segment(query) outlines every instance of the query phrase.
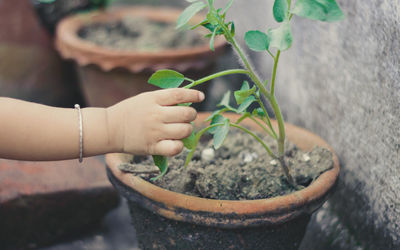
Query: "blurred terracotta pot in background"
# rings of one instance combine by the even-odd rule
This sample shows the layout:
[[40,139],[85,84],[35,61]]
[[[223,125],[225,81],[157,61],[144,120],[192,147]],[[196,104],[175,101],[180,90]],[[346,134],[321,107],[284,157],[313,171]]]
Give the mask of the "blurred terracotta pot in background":
[[[83,39],[79,37],[78,32],[84,27],[90,24],[117,21],[127,16],[147,18],[159,22],[175,23],[181,12],[179,9],[148,7],[130,7],[125,8],[68,17],[61,21],[56,32],[56,47],[65,59],[72,59],[77,63],[85,98],[90,106],[109,106],[129,97],[145,91],[155,90],[155,87],[147,83],[148,77],[158,69],[167,68],[179,71],[188,77],[195,79],[207,75],[212,68],[218,56],[223,50],[226,44],[222,39],[215,39],[215,52],[211,51],[208,44],[189,48],[180,48],[146,52],[137,50],[121,50],[104,47]],[[198,23],[204,19],[200,16],[196,16],[193,21]],[[203,88],[207,88],[206,84]]]

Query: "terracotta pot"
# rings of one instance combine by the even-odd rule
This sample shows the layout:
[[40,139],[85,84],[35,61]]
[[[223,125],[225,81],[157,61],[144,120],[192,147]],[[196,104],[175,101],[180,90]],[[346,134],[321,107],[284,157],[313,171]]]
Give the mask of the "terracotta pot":
[[[158,89],[146,82],[152,73],[159,69],[165,68],[177,70],[189,77],[196,79],[206,75],[210,72],[218,54],[222,52],[226,43],[220,36],[215,42],[215,52],[210,51],[208,44],[196,47],[183,49],[172,49],[152,52],[130,51],[117,50],[100,46],[80,38],[77,33],[82,27],[91,23],[106,22],[118,20],[125,16],[131,16],[148,18],[152,20],[175,23],[181,12],[177,9],[149,7],[131,7],[123,9],[116,9],[108,11],[68,17],[59,24],[56,34],[57,38],[56,45],[61,54],[65,58],[75,60],[79,66],[79,70],[83,89],[89,105],[94,106],[108,106],[129,97],[145,91]],[[203,16],[196,16],[192,22],[199,22],[203,20]]]
[[[235,201],[227,200],[215,200],[195,197],[170,191],[159,187],[131,174],[124,173],[119,170],[118,165],[131,159],[129,155],[119,154],[106,154],[107,169],[110,180],[123,196],[129,200],[132,218],[136,231],[140,247],[144,249],[272,249],[297,249],[305,233],[311,214],[321,206],[332,192],[339,174],[339,163],[337,157],[329,145],[319,137],[306,130],[286,123],[286,132],[289,140],[296,144],[301,149],[307,151],[318,145],[328,149],[333,153],[334,168],[324,173],[308,187],[302,190],[283,196],[267,199]],[[210,113],[200,113],[196,121],[197,125],[201,124]],[[244,121],[244,125],[258,129],[253,123]],[[238,119],[237,115],[229,115],[232,120]],[[276,121],[272,124],[276,127]]]

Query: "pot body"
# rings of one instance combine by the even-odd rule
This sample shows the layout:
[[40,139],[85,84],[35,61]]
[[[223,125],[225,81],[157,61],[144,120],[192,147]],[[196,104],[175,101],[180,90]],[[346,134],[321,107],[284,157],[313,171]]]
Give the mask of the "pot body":
[[[130,50],[126,51],[103,47],[82,39],[77,34],[80,29],[88,24],[115,21],[128,16],[140,17],[163,22],[175,23],[182,11],[177,9],[149,7],[130,7],[122,9],[114,9],[104,12],[97,12],[89,14],[71,16],[66,18],[58,25],[56,34],[57,38],[56,45],[62,56],[67,59],[72,59],[76,62],[81,80],[81,86],[89,106],[97,106],[104,107],[112,105],[124,99],[146,91],[156,90],[157,88],[148,84],[148,80],[152,73],[160,69],[171,69],[179,71],[187,77],[197,79],[211,73],[218,55],[222,53],[227,44],[220,36],[215,41],[215,52],[211,51],[208,44],[191,48],[179,49],[172,49],[148,52]],[[203,16],[195,16],[192,21],[197,22],[203,21]],[[207,91],[207,83],[200,90]]]
[[[132,156],[120,154],[106,154],[107,170],[109,179],[122,195],[129,200],[132,220],[137,232],[137,238],[142,249],[297,249],[305,233],[311,214],[320,207],[333,192],[339,172],[339,164],[336,156],[328,144],[319,137],[308,131],[286,123],[286,134],[289,140],[305,151],[311,150],[315,146],[321,146],[331,150],[333,157],[334,167],[325,172],[306,188],[287,195],[268,199],[235,201],[206,199],[177,193],[158,187],[136,176],[120,171],[118,165],[130,160]],[[211,114],[207,113],[200,113],[195,122],[198,127]],[[254,129],[259,129],[255,124],[248,120],[244,120],[242,124]],[[239,116],[232,114],[224,115],[234,122]],[[272,126],[277,127],[276,121],[272,121]]]
[[131,217],[136,233],[136,237],[140,249],[202,249],[206,250],[217,249],[281,250],[290,250],[298,249],[306,231],[307,226],[311,218],[311,214],[304,214],[283,224],[274,226],[266,225],[253,227],[237,228],[227,228],[207,226],[201,225],[169,219],[159,215],[156,211],[152,211],[142,206],[140,199],[116,179],[113,175],[109,173],[109,178],[111,182],[129,201],[129,206]]

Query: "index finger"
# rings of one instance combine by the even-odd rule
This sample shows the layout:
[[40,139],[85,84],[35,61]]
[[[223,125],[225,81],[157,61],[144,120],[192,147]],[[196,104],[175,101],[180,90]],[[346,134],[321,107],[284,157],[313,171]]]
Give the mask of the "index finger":
[[201,91],[190,89],[176,88],[172,88],[174,89],[168,89],[157,91],[157,103],[163,106],[170,106],[178,104],[187,103],[192,103],[199,102],[203,101],[205,97],[203,93]]

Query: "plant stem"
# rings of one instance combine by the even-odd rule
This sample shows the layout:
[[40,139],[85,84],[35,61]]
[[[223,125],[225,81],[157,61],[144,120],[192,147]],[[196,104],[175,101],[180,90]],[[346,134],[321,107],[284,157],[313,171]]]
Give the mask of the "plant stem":
[[284,155],[284,146],[286,133],[285,135],[285,129],[283,117],[281,113],[280,109],[277,103],[275,96],[271,96],[270,100],[271,106],[275,113],[276,119],[278,123],[279,132],[278,145],[278,152],[280,157],[283,157]]
[[[284,120],[282,115],[278,104],[276,100],[274,92],[275,88],[276,73],[280,55],[280,50],[278,50],[276,56],[274,60],[274,65],[272,77],[271,82],[271,92],[270,90],[271,95],[269,100],[274,111],[278,125],[279,130],[278,149],[279,157],[283,157],[284,155],[284,149],[285,137],[286,137],[285,133]],[[284,167],[283,164],[282,167]]]
[[[271,157],[275,159],[279,159],[279,157],[274,154],[270,149],[259,137],[249,130],[247,129],[246,128],[234,123],[230,123],[230,126],[241,129],[242,130],[250,135],[254,138],[260,143],[261,143]],[[225,124],[221,123],[215,123],[217,124],[213,124],[203,129],[196,133],[195,141],[196,141],[195,145],[197,145],[197,143],[202,135],[207,131],[212,128],[219,126],[223,126]]]
[[242,50],[234,38],[232,36],[232,45],[235,49],[245,66],[249,73],[249,76],[260,90],[265,97],[269,98],[270,94],[263,84],[262,82],[256,74],[253,68],[242,51]]
[[269,116],[259,96],[257,95],[256,94],[257,100],[257,101],[262,109],[263,109],[263,111],[265,115],[265,121],[268,126],[271,130],[274,136],[272,136],[276,139],[277,139],[277,135],[273,127],[272,126]]
[[283,156],[280,156],[279,159],[280,163],[285,175],[286,176],[288,181],[291,186],[297,189],[300,189],[297,187],[299,187],[296,183],[292,176],[290,174],[289,169],[286,164],[285,160]]
[[249,130],[244,127],[241,126],[237,124],[231,123],[230,122],[230,126],[238,128],[247,133],[257,140],[258,142],[262,144],[262,145],[266,150],[271,157],[275,159],[279,159],[278,158],[270,149],[259,137]]
[[240,124],[244,119],[249,118],[265,131],[267,134],[276,140],[277,140],[277,135],[272,132],[266,127],[258,120],[249,113],[247,112],[241,116],[235,123],[236,124]]
[[245,66],[248,72],[249,77],[251,78],[256,85],[265,96],[269,96],[269,94],[267,90],[260,80],[258,76],[256,74],[247,58],[244,54],[243,51],[238,44],[234,38],[231,34],[228,28],[223,21],[218,18],[218,23],[219,25],[222,29],[224,31],[225,37],[229,43],[233,46],[235,50],[238,54]]
[[275,114],[279,129],[278,148],[279,159],[281,159],[281,165],[287,177],[289,182],[291,182],[296,186],[293,179],[290,174],[284,160],[284,152],[285,132],[284,121],[278,104],[274,95],[274,87],[276,75],[277,66],[279,61],[280,50],[278,50],[277,54],[274,58],[274,62],[273,77],[271,83],[271,93],[269,93],[265,86],[262,83],[259,78],[256,74],[244,53],[224,23],[218,17],[218,23],[222,28],[227,39],[227,41],[231,43],[235,50],[238,54],[245,66],[248,72],[249,76],[253,81],[259,89],[264,96],[268,99]]
[[264,126],[255,118],[253,116],[249,116],[249,118],[255,122],[257,124],[269,135],[273,138],[276,139],[278,138],[276,134],[273,130],[270,131]]
[[[219,126],[223,126],[225,124],[221,123],[216,123],[218,124],[213,124],[207,127],[202,129],[198,132],[196,133],[193,147],[187,156],[185,162],[185,167],[188,165],[191,159],[199,141],[201,137],[204,133],[212,128]],[[278,156],[276,156],[264,142],[256,135],[247,129],[239,125],[230,122],[230,126],[238,128],[242,130],[250,135],[254,138],[260,143],[261,143],[271,157],[279,160]]]
[[191,88],[200,84],[206,82],[215,78],[227,75],[234,74],[248,74],[250,73],[246,70],[242,69],[229,69],[231,70],[227,70],[216,73],[205,77],[198,80],[192,82],[192,83],[185,86],[182,88]]
[[272,58],[275,59],[275,57],[268,48],[267,51]]
[[[279,133],[278,144],[279,156],[284,155],[284,148],[285,134],[284,121],[279,107],[274,96],[275,95],[270,94],[261,82],[255,73],[252,67],[244,54],[242,50],[233,37],[231,37],[229,32],[226,34],[229,36],[233,46],[239,55],[248,71],[250,77],[254,82],[266,98],[270,101],[272,109],[273,109],[278,123]],[[274,60],[274,70],[273,77],[271,81],[271,87],[272,91],[275,83],[275,79],[276,71],[279,60],[280,51],[278,50],[277,54]],[[224,25],[222,22],[220,25]],[[262,104],[261,107],[265,107]]]
[[274,59],[274,64],[272,76],[271,83],[271,91],[270,89],[271,96],[274,96],[275,84],[276,75],[277,67],[279,60],[280,54],[280,50],[277,50],[277,53]]

